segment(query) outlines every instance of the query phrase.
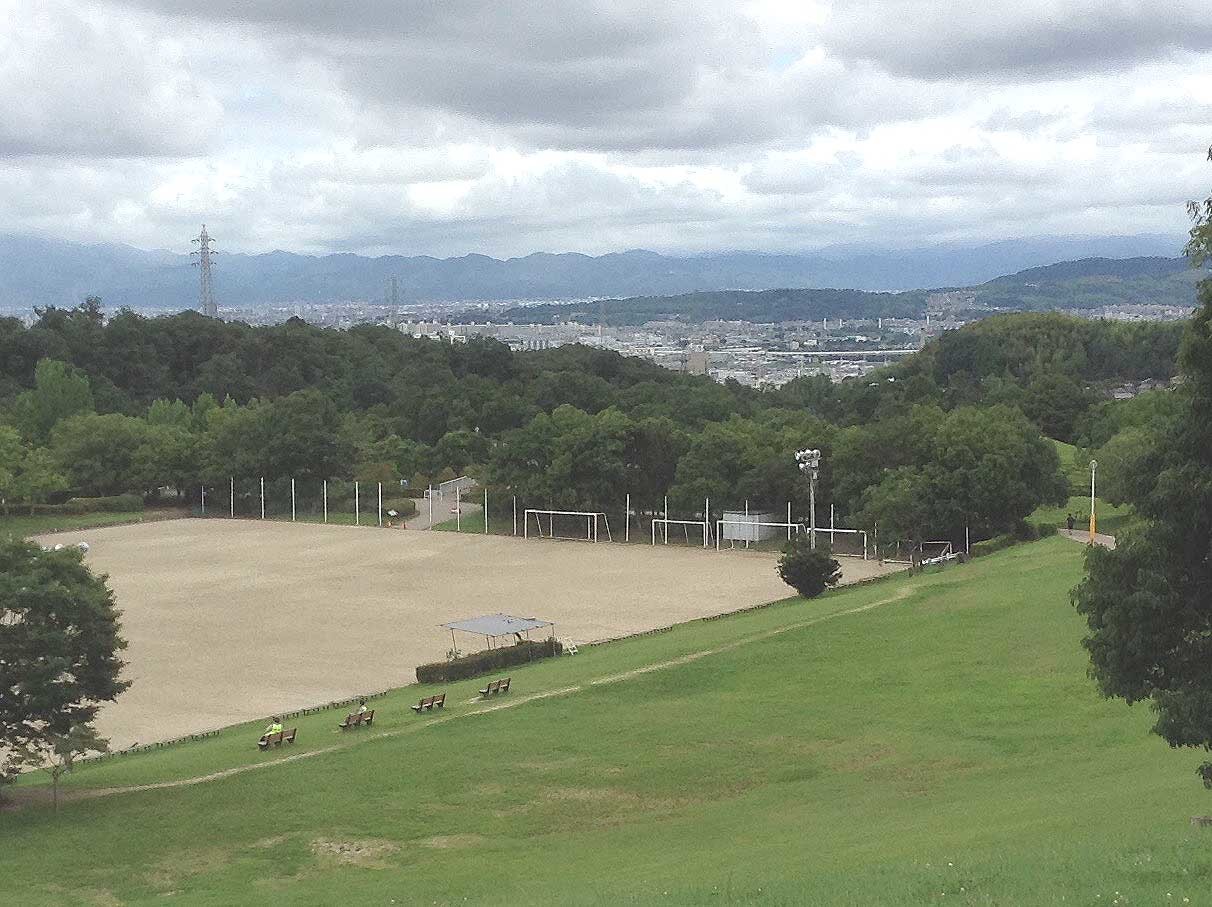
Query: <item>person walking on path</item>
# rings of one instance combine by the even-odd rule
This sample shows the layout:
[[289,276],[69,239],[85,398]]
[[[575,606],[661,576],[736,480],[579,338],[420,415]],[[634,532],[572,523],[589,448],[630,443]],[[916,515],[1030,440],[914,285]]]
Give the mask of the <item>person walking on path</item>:
[[1067,517],[1066,521],[1066,525],[1067,529],[1070,534],[1074,531],[1075,524],[1075,520],[1074,516],[1070,513]]

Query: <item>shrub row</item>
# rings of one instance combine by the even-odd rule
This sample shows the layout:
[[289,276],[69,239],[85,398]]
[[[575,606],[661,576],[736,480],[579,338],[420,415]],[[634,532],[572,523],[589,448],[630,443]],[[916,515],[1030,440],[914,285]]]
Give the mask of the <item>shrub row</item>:
[[61,504],[42,504],[35,507],[36,513],[77,515],[101,512],[123,512],[142,511],[144,507],[144,498],[137,493],[100,497],[74,497]]
[[542,641],[524,641],[515,645],[485,650],[442,662],[421,665],[416,668],[416,675],[419,682],[424,684],[445,683],[477,676],[507,667],[562,654],[562,646],[558,640],[552,638]]
[[1059,528],[1051,524],[1033,524],[1024,522],[1018,525],[1013,533],[1004,534],[972,544],[970,553],[974,557],[985,556],[1025,541],[1032,541],[1057,534]]

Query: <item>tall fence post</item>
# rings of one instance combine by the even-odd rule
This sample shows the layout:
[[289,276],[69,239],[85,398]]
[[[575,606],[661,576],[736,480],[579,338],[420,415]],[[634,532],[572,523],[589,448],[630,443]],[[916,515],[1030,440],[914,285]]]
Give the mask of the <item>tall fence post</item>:
[[206,511],[205,492],[205,486],[204,483],[201,487],[201,515],[205,516]]
[[323,497],[323,522],[327,525],[328,519],[328,509],[327,486],[327,480],[323,479],[323,489],[322,493]]
[[792,505],[790,501],[787,502],[787,541],[790,542],[792,537],[792,529],[791,525],[792,521]]
[[234,519],[234,477],[229,477],[229,507],[230,517]]
[[355,479],[355,525],[360,526],[360,491],[359,482]]
[[631,507],[629,491],[626,495],[625,508],[625,541],[629,542]]
[[488,493],[487,486],[485,486],[484,491],[483,518],[484,516],[484,534],[489,534],[489,527],[488,522],[489,518],[488,513]]
[[292,476],[291,481],[291,518],[292,522],[296,522],[296,480]]
[[515,494],[512,498],[513,524],[513,536],[517,537],[517,499]]
[[378,522],[379,528],[382,528],[383,522],[382,497],[382,483],[379,481],[377,489],[377,500]]
[[264,481],[264,477],[260,477],[260,517],[263,521],[265,518],[265,500]]
[[705,497],[704,510],[704,539],[703,546],[705,550],[709,547],[710,535],[710,518],[709,497]]
[[461,489],[456,485],[455,491],[456,493],[456,532],[461,532]]
[[663,517],[665,521],[663,524],[663,542],[666,546],[668,543],[668,496],[664,495],[664,504]]

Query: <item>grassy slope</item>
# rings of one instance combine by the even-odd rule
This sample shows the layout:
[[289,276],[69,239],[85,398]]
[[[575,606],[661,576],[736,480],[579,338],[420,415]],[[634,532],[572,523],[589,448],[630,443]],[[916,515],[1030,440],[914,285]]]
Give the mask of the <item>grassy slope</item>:
[[[226,904],[257,897],[280,903],[705,903],[1112,903],[1118,890],[1131,902],[1200,903],[1212,885],[1209,838],[1190,829],[1187,816],[1210,806],[1192,771],[1194,755],[1173,752],[1147,733],[1149,714],[1100,700],[1086,678],[1079,620],[1066,599],[1080,572],[1080,546],[1055,538],[923,577],[903,578],[609,646],[515,672],[515,698],[576,684],[581,691],[470,717],[469,683],[451,687],[451,720],[417,718],[403,709],[404,692],[378,704],[387,738],[339,736],[330,713],[301,721],[300,749],[347,740],[349,749],[191,787],[72,802],[57,817],[37,807],[0,817],[0,900],[31,904],[151,901],[171,891],[180,903]],[[72,777],[72,787],[133,783],[262,760],[245,729],[209,741],[90,767]],[[588,685],[590,679],[889,598],[895,601],[613,684]],[[342,865],[315,842],[362,842],[364,866]]]

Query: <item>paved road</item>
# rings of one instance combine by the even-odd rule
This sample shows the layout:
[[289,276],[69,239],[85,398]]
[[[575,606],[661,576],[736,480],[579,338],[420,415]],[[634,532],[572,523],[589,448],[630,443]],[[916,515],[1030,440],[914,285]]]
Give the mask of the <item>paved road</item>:
[[[1088,544],[1090,540],[1088,529],[1084,530],[1078,529],[1070,530],[1064,529],[1060,529],[1059,534],[1078,542]],[[1096,533],[1094,539],[1094,543],[1103,547],[1115,549],[1116,543],[1115,537],[1106,534]]]

